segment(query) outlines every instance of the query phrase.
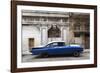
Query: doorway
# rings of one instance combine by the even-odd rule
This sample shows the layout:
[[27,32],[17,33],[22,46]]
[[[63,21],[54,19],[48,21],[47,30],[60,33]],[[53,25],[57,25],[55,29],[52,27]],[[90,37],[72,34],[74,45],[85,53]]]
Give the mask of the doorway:
[[34,46],[34,38],[29,38],[29,51],[31,51]]

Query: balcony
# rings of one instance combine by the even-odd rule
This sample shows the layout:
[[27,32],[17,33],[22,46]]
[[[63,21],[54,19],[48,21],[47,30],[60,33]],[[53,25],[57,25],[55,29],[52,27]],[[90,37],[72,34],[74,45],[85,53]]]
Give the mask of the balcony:
[[80,27],[82,28],[74,28],[74,30],[72,31],[77,32],[89,32],[89,30],[90,32],[89,27],[83,27],[85,28]]

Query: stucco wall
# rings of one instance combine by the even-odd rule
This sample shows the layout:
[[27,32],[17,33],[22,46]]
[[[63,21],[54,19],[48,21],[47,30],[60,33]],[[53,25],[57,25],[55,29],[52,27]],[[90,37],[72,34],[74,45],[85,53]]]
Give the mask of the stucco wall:
[[40,31],[37,27],[31,25],[29,26],[22,26],[22,53],[28,53],[29,49],[29,40],[28,42],[29,38],[34,38],[34,42],[35,40],[34,45],[35,47],[40,45],[40,40],[41,42],[40,36],[41,38]]

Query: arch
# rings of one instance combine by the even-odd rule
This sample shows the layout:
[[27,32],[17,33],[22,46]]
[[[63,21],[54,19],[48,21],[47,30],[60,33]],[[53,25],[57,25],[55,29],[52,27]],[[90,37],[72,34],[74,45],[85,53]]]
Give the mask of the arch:
[[51,29],[48,29],[48,38],[54,38],[61,37],[61,31],[58,27],[57,25],[53,25],[49,28]]

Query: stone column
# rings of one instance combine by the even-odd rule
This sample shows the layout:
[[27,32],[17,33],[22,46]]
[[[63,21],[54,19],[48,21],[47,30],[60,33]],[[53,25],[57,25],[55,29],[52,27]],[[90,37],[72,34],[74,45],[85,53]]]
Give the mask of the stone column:
[[61,29],[61,35],[62,41],[66,42],[67,44],[68,42],[69,34],[69,30],[67,26],[66,27],[62,26]]
[[46,45],[47,43],[47,26],[42,25],[40,28],[41,36],[41,45]]

